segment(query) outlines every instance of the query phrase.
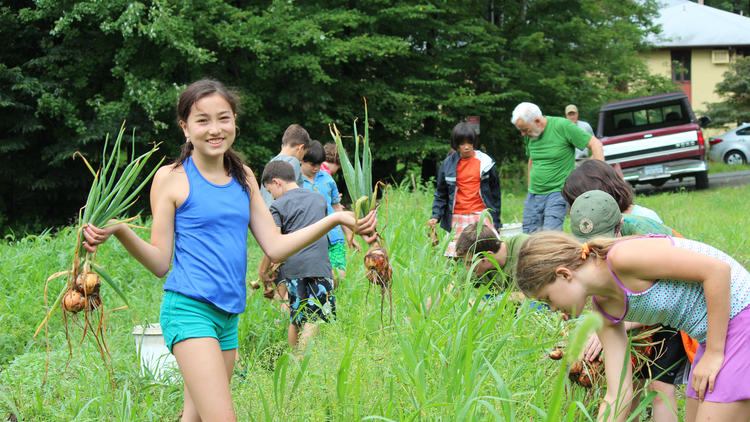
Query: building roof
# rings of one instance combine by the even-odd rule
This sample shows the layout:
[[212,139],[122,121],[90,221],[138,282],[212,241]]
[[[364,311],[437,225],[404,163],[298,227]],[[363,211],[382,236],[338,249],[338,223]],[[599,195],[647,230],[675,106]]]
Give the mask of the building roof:
[[687,0],[661,0],[662,5],[659,11],[659,15],[653,22],[661,26],[661,33],[649,36],[646,41],[656,47],[673,47],[750,46],[750,18],[733,13],[703,5]]

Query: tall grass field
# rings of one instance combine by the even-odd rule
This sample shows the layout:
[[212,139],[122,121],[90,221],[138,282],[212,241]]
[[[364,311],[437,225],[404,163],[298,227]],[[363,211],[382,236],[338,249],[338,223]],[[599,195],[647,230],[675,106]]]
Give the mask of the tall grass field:
[[[487,291],[474,286],[463,267],[447,261],[442,255],[446,236],[437,247],[431,247],[425,222],[430,218],[432,187],[418,186],[415,192],[410,181],[391,188],[379,211],[379,226],[390,251],[393,268],[393,322],[389,320],[387,303],[381,324],[379,290],[368,290],[361,253],[349,252],[346,278],[337,289],[337,321],[322,326],[308,353],[296,358],[287,353],[286,334],[288,319],[257,291],[248,290],[247,310],[240,316],[240,356],[231,385],[237,416],[241,421],[369,420],[376,421],[497,420],[501,421],[558,420],[579,421],[594,420],[604,388],[586,389],[568,382],[564,360],[549,360],[548,352],[567,339],[561,335],[565,324],[581,326],[578,332],[592,329],[598,317],[592,316],[567,324],[557,314],[510,302],[502,297],[487,305],[478,300]],[[52,315],[48,328],[49,354],[43,332],[35,340],[31,335],[46,313],[44,297],[45,281],[49,275],[67,268],[75,239],[75,226],[40,235],[6,239],[0,246],[0,421],[177,421],[180,415],[183,391],[181,382],[162,381],[141,372],[133,331],[134,326],[158,322],[163,282],[144,269],[114,239],[101,247],[96,260],[120,283],[131,307],[107,314],[106,334],[111,357],[104,361],[90,335],[82,342],[80,319],[68,318],[67,331],[59,311]],[[689,238],[712,244],[750,265],[747,207],[750,187],[729,187],[702,191],[683,191],[636,197],[636,203],[656,210],[665,222]],[[503,222],[521,222],[524,194],[503,193]],[[261,252],[250,235],[247,281],[254,280]],[[108,310],[125,304],[106,284],[100,293]],[[50,302],[59,291],[65,277],[50,282]],[[441,293],[451,281],[460,287],[452,294]],[[679,389],[681,411],[684,416],[684,388]]]

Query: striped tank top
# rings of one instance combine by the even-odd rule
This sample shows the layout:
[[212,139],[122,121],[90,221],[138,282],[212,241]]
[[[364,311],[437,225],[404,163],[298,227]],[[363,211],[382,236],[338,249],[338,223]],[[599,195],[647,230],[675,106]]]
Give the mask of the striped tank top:
[[[614,323],[624,320],[638,322],[648,325],[658,324],[667,325],[683,331],[701,343],[705,342],[707,331],[707,312],[705,296],[702,283],[687,281],[664,279],[658,280],[649,288],[641,292],[633,292],[622,284],[612,269],[607,255],[607,263],[615,280],[625,294],[625,313],[619,319],[605,313],[593,297],[593,301],[598,310]],[[731,275],[730,283],[731,300],[730,319],[737,315],[750,304],[750,273],[732,257],[713,247],[697,241],[681,238],[670,238],[672,245],[718,259],[730,265]],[[668,237],[663,235],[651,235],[648,237]]]

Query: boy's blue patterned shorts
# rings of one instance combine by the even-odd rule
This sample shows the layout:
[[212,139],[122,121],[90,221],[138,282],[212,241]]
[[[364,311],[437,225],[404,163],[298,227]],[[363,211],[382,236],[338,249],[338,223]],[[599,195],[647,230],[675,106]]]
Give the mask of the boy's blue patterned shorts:
[[288,289],[291,312],[291,316],[290,320],[293,325],[300,326],[307,322],[315,322],[316,319],[320,319],[327,323],[331,319],[335,318],[336,311],[335,306],[335,295],[333,289],[333,282],[332,278],[316,277],[311,278],[289,279],[284,280]]

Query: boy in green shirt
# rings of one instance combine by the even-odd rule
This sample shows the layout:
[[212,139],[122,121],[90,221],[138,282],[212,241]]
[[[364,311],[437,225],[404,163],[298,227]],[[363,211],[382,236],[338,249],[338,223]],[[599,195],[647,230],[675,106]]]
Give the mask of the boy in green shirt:
[[456,244],[456,256],[464,258],[466,263],[467,269],[474,265],[474,275],[480,283],[490,283],[490,291],[497,292],[502,291],[509,287],[515,289],[514,280],[516,265],[518,258],[518,252],[523,241],[530,236],[526,234],[520,234],[503,239],[499,238],[489,226],[482,225],[478,232],[478,223],[473,223],[465,228],[459,237]]

